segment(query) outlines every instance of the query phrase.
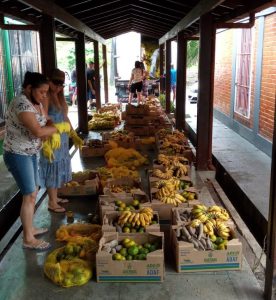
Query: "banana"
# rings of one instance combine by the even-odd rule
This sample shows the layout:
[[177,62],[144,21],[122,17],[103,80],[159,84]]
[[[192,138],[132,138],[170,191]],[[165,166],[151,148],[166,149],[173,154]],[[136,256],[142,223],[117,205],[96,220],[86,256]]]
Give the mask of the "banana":
[[139,219],[141,223],[142,226],[144,227],[146,225],[145,220],[143,214],[139,214]]
[[144,212],[143,212],[139,214],[142,214],[144,219],[146,223],[150,223],[151,220],[150,219],[148,215]]
[[139,221],[139,215],[141,214],[137,213],[136,212],[135,218],[134,216],[133,222],[137,223],[138,219]]
[[135,212],[132,212],[128,219],[128,223],[132,223],[133,220],[136,214]]
[[216,205],[212,205],[214,206],[210,206],[208,209],[209,212],[217,211],[215,212],[221,212],[221,207],[220,207]]
[[202,222],[198,219],[194,219],[190,222],[190,226],[194,228],[194,227],[198,227],[200,223],[201,225]]

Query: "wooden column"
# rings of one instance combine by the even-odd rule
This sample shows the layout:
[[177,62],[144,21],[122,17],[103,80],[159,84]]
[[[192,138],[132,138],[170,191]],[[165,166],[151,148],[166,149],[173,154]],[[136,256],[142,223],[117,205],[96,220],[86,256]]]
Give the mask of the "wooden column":
[[199,89],[198,94],[197,117],[197,136],[196,159],[196,168],[199,170],[206,170],[211,167],[212,153],[212,137],[213,115],[213,96],[214,74],[215,46],[215,28],[211,14],[205,14],[200,19],[200,28],[199,71]]
[[107,54],[106,45],[102,44],[102,49],[104,64],[103,62],[103,67],[104,83],[104,90],[105,98],[105,102],[106,104],[109,100],[108,89],[108,80],[107,63]]
[[85,134],[89,133],[88,132],[88,125],[87,102],[87,81],[86,74],[85,51],[85,42],[84,35],[82,32],[78,32],[77,39],[75,43],[76,51],[76,63],[77,85],[77,95],[78,115],[79,131]]
[[274,292],[273,286],[275,285],[276,265],[276,102],[275,104],[274,125],[274,129],[272,151],[272,159],[271,172],[270,187],[269,210],[268,222],[267,241],[267,249],[265,278],[265,282],[264,299],[269,300],[274,299],[273,290]]
[[171,66],[171,42],[172,41],[168,40],[166,42],[166,79],[166,113],[170,113],[170,100],[171,82],[171,76],[170,72]]
[[95,90],[96,102],[96,106],[97,110],[101,108],[101,97],[100,90],[101,92],[100,84],[100,80],[99,63],[99,45],[98,41],[94,41],[94,55],[95,73]]
[[165,90],[164,82],[163,78],[164,74],[164,44],[161,44],[159,47],[159,53],[160,69],[160,93],[164,94]]
[[40,37],[40,43],[41,61],[42,73],[47,76],[49,76],[51,72],[52,69],[56,68],[57,64],[56,59],[56,52],[55,33],[55,29],[54,18],[51,16],[43,14],[41,22],[40,25],[39,33]]
[[177,36],[177,71],[176,94],[176,110],[175,114],[176,120],[176,128],[180,130],[185,128],[185,119],[186,89],[186,74],[187,52],[187,39],[185,39],[184,35],[184,31],[180,31]]

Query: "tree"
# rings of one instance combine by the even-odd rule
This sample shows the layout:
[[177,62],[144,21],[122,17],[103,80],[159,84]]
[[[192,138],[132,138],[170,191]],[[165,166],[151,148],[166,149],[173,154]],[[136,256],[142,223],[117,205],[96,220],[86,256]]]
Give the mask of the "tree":
[[195,40],[189,40],[187,46],[187,67],[191,67],[198,64],[199,48],[199,41]]

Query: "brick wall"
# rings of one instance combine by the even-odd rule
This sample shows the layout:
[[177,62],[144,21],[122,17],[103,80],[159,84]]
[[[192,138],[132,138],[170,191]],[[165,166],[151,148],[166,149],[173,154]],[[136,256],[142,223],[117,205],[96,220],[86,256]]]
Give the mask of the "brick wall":
[[[265,138],[272,140],[273,133],[275,100],[276,78],[276,14],[265,16],[264,44],[263,51],[263,63],[261,87],[260,109],[259,120],[259,134]],[[231,91],[232,71],[233,42],[235,37],[234,29],[230,30],[226,30],[217,34],[216,41],[215,71],[214,96],[214,108],[229,116],[230,114]],[[234,112],[234,119],[249,128],[253,128],[255,95],[257,53],[258,45],[258,41],[259,23],[257,18],[254,28],[253,29],[251,74],[250,95],[250,115],[248,119]]]
[[233,40],[233,30],[226,30],[216,35],[216,44],[215,63],[214,86],[214,106],[216,109],[229,116],[230,112],[231,87],[232,67],[232,62]]
[[266,16],[265,21],[264,46],[263,49],[263,66],[262,75],[261,96],[260,109],[261,111],[259,123],[259,134],[272,141],[273,134],[274,118],[275,100],[276,78],[276,14]]

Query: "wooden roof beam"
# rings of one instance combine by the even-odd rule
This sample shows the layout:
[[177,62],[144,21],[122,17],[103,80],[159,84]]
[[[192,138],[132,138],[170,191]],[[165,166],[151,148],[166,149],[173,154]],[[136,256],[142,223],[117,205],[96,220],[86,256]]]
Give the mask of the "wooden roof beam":
[[201,0],[191,11],[168,32],[162,37],[159,40],[159,44],[162,44],[167,40],[171,39],[177,35],[180,31],[184,30],[199,19],[201,16],[212,10],[223,2],[225,1],[223,0]]
[[249,15],[249,22],[245,23],[217,23],[215,24],[216,28],[252,28],[254,26],[255,22],[255,13],[252,13],[252,11]]
[[68,13],[63,9],[57,5],[53,3],[52,2],[49,6],[49,2],[46,0],[18,0],[18,1],[30,6],[44,13],[53,17],[63,23],[76,30],[80,32],[82,32],[90,38],[94,40],[98,41],[103,44],[106,44],[106,41],[99,35],[92,30],[86,25]]

